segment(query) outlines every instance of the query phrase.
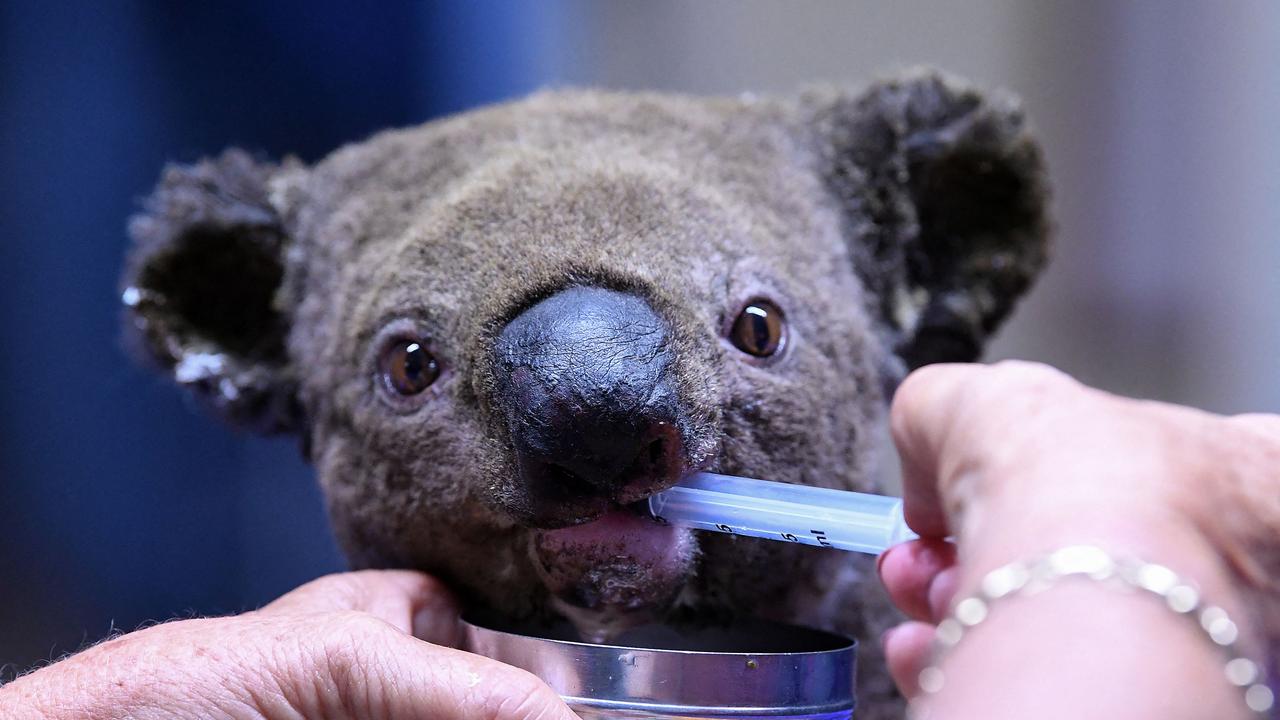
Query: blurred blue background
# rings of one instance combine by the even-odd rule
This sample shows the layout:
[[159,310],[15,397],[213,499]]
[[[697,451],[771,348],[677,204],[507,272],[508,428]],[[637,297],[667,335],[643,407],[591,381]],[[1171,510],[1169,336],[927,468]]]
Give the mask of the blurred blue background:
[[1107,389],[1225,411],[1280,411],[1280,237],[1280,4],[1263,0],[1222,4],[1187,2],[795,2],[386,2],[352,6],[338,2],[90,3],[7,0],[0,4],[0,513],[0,665],[3,678],[144,621],[253,608],[311,577],[341,568],[312,479],[292,440],[236,435],[198,411],[166,382],[134,366],[119,348],[117,280],[125,247],[124,223],[167,160],[191,161],[229,145],[314,161],[343,142],[551,85],[570,84],[712,93],[785,92],[817,79],[858,85],[893,68],[927,62],[1021,95],[1046,147],[1055,180],[1059,247],[1054,265],[991,352],[1048,361]]

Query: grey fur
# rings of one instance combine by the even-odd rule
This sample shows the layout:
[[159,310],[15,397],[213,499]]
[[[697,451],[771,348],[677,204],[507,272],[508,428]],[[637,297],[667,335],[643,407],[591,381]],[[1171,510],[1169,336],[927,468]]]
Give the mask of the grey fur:
[[[388,131],[338,150],[315,166],[256,164],[237,150],[191,167],[170,168],[132,231],[138,243],[125,278],[133,304],[130,323],[162,366],[179,369],[192,353],[219,357],[192,386],[232,418],[270,429],[299,429],[310,449],[340,542],[356,567],[414,567],[442,577],[469,599],[517,616],[549,612],[552,602],[529,559],[530,530],[502,509],[502,487],[512,473],[511,447],[493,403],[499,384],[491,352],[496,334],[516,313],[565,286],[596,285],[637,293],[668,323],[690,464],[726,472],[804,484],[873,490],[872,428],[885,420],[886,392],[909,367],[937,360],[971,360],[1045,261],[1047,229],[1043,165],[1015,104],[1003,96],[988,100],[952,79],[922,72],[857,95],[821,88],[794,99],[694,98],[673,95],[552,92],[403,130]],[[879,656],[878,634],[894,619],[868,560],[817,549],[724,536],[699,536],[699,563],[671,612],[743,613],[853,632],[863,639],[862,718],[892,717],[900,711]],[[373,346],[392,321],[421,327],[445,369],[424,404],[408,411],[381,402],[373,384]],[[767,296],[786,313],[790,339],[783,358],[764,364],[737,352],[723,337],[743,302]],[[192,243],[193,227],[241,255],[198,284],[162,279]],[[266,282],[270,307],[245,308],[225,301],[218,286]],[[283,276],[245,273],[245,247],[279,257]],[[219,308],[194,320],[180,310],[194,305]],[[229,328],[257,334],[228,344]],[[246,312],[266,321],[245,325]]]

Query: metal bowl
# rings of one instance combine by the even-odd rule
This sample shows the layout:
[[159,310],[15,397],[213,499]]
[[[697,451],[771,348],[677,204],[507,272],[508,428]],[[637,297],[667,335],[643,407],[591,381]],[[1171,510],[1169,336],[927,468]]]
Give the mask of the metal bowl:
[[580,642],[568,624],[519,626],[488,616],[470,615],[464,619],[465,649],[529,671],[555,689],[582,718],[738,718],[749,717],[827,719],[849,719],[855,705],[853,677],[856,665],[856,641],[845,637],[801,627],[754,621],[723,626],[676,627],[651,625],[629,630],[609,645]]

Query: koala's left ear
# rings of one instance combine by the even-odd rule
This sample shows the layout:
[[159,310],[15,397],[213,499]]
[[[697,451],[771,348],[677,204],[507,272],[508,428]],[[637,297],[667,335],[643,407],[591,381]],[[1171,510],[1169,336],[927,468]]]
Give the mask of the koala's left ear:
[[817,133],[823,174],[844,214],[846,234],[872,309],[887,330],[897,354],[907,369],[934,362],[977,360],[988,337],[1008,315],[1018,297],[1025,292],[1046,261],[1049,233],[1047,184],[1041,151],[1029,134],[1017,101],[1000,93],[986,97],[955,80],[932,72],[918,72],[900,80],[879,83],[861,95],[811,93],[802,102]]
[[206,400],[229,421],[264,432],[294,431],[300,421],[295,379],[285,349],[289,320],[279,298],[287,239],[281,215],[271,201],[270,182],[291,171],[302,172],[298,163],[281,166],[256,161],[243,151],[232,150],[189,166],[167,166],[159,183],[129,227],[133,243],[123,280],[126,334],[181,385]]

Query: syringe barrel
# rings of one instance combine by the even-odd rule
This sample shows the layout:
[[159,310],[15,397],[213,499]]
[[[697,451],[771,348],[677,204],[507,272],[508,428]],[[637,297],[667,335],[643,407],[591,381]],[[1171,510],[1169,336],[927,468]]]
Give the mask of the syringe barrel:
[[879,554],[891,546],[916,537],[903,523],[901,498],[734,477],[709,473],[698,473],[687,478],[679,485],[650,497],[650,511],[655,517],[672,524],[708,530],[874,554]]

